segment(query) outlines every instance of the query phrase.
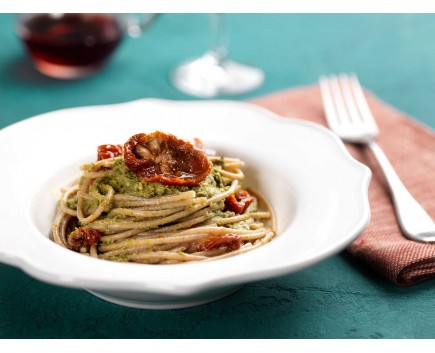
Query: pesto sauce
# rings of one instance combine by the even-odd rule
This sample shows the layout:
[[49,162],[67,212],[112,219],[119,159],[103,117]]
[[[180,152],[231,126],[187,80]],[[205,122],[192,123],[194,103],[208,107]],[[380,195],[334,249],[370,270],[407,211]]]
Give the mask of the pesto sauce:
[[214,215],[214,217],[227,218],[234,217],[236,214],[234,212],[230,211],[224,211],[220,209],[218,210],[217,210],[213,213]]
[[198,186],[191,188],[197,193],[195,194],[199,197],[211,197],[221,192],[222,192],[223,188],[218,186],[216,181],[213,175],[209,174]]
[[[196,192],[197,197],[205,197],[209,198],[226,190],[228,186],[221,174],[221,166],[213,166],[211,172],[199,185],[194,187],[165,185],[159,182],[145,182],[139,178],[136,174],[127,168],[123,158],[121,157],[116,159],[112,169],[114,172],[112,176],[108,177],[97,178],[93,184],[89,188],[89,194],[92,198],[84,201],[83,205],[85,214],[89,214],[95,211],[104,198],[104,196],[108,191],[109,186],[113,188],[117,194],[124,194],[148,198],[161,196],[172,195],[191,190]],[[70,203],[72,209],[76,209],[77,201],[72,199]]]
[[75,196],[71,198],[66,201],[66,203],[67,207],[71,209],[76,210],[77,208],[78,197],[76,196]]
[[234,223],[228,224],[227,223],[226,227],[237,230],[249,230],[250,228],[250,224],[254,223],[252,219],[247,219],[249,220],[246,220]]
[[125,194],[148,198],[159,196],[171,195],[190,190],[187,187],[166,185],[158,182],[144,182],[133,172],[127,168],[123,158],[118,158],[113,167],[114,175],[110,177],[105,177],[97,180],[93,185],[100,190],[105,185],[109,185],[114,188],[115,192]]

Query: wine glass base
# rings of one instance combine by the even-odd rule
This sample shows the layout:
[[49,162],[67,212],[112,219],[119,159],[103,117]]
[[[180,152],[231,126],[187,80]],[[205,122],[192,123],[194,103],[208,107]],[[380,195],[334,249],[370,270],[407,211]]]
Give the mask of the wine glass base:
[[200,58],[189,61],[177,67],[171,76],[171,80],[174,86],[184,93],[197,97],[204,98],[212,98],[220,96],[242,94],[253,90],[259,87],[264,81],[264,73],[260,69],[241,64],[231,60],[218,61],[213,54],[206,54]]

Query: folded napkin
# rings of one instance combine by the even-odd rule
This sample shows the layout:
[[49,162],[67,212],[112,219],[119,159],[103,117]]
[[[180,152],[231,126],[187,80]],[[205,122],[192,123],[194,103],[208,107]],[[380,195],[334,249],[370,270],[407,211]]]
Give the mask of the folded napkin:
[[[404,237],[399,228],[386,182],[376,161],[371,155],[367,148],[346,144],[353,156],[371,169],[373,174],[369,189],[369,200],[371,208],[371,221],[366,229],[347,249],[353,256],[364,261],[389,280],[399,285],[408,286],[435,277],[435,244],[428,244],[411,241]],[[380,129],[378,141],[404,184],[431,217],[435,219],[435,132],[381,101],[372,94],[366,91],[367,100]],[[252,102],[283,116],[309,120],[326,126],[320,92],[317,85],[283,91],[255,99]]]

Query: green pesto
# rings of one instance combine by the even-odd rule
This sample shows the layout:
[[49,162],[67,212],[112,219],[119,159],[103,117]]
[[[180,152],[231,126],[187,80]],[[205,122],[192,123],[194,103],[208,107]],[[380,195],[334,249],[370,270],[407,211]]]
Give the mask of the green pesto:
[[224,182],[220,173],[221,167],[213,167],[211,172],[198,186],[190,188],[185,186],[176,186],[166,185],[159,182],[144,182],[133,172],[126,167],[123,158],[117,158],[113,167],[113,176],[100,178],[93,183],[89,190],[89,194],[94,198],[101,201],[107,191],[108,186],[113,187],[116,193],[138,196],[148,198],[162,196],[171,195],[190,190],[195,190],[198,196],[210,197],[223,191],[225,187]]
[[251,219],[247,219],[249,220],[246,220],[238,222],[225,225],[227,227],[232,229],[241,230],[250,230],[250,226],[253,222],[253,220]]
[[212,168],[211,173],[197,186],[192,188],[196,193],[197,197],[207,197],[209,198],[223,191],[225,187],[222,181],[221,175],[216,168]]
[[[114,189],[116,193],[143,197],[148,198],[177,194],[181,192],[192,190],[196,192],[197,197],[205,197],[209,198],[226,190],[228,186],[221,174],[222,166],[214,166],[209,174],[198,186],[192,187],[167,185],[157,182],[145,182],[138,177],[135,173],[129,170],[126,166],[123,158],[117,158],[112,169],[114,172],[112,176],[108,177],[97,178],[89,188],[88,192],[91,198],[83,201],[84,214],[90,214],[95,211],[104,198],[110,187]],[[96,222],[113,222],[113,219],[120,220],[128,218],[127,216],[119,215],[114,216],[110,214],[110,208],[104,213],[105,217]],[[77,201],[75,197],[69,201],[68,206],[73,209],[77,209]],[[223,201],[210,205],[216,208],[223,209],[224,205]]]
[[148,198],[159,196],[172,195],[184,191],[188,191],[187,187],[170,186],[157,182],[144,182],[133,172],[126,167],[123,158],[117,158],[113,167],[114,175],[110,177],[106,177],[99,179],[98,178],[91,188],[97,189],[100,191],[104,192],[103,188],[108,185],[114,188],[115,192],[119,193]]
[[222,209],[223,207],[213,212],[215,217],[226,218],[234,217],[236,214],[234,212],[230,211],[223,211]]
[[119,255],[115,255],[108,258],[107,259],[107,260],[119,262],[127,262],[129,259],[129,255],[127,254],[123,254]]
[[66,204],[68,208],[76,210],[77,208],[77,204],[78,198],[79,197],[75,196],[71,198],[66,201]]

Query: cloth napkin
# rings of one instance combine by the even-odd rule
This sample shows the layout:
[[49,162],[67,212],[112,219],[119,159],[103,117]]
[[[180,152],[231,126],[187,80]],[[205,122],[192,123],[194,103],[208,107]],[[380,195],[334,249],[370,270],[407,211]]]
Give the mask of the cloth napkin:
[[[371,221],[367,228],[347,249],[353,256],[367,263],[377,272],[389,280],[401,286],[409,286],[431,278],[435,278],[435,244],[421,243],[409,240],[402,235],[395,214],[386,182],[378,165],[367,148],[346,144],[353,156],[371,169],[373,174],[369,189],[369,200],[371,208]],[[377,141],[388,157],[402,181],[411,193],[433,219],[435,216],[435,132],[407,115],[386,104],[369,92],[365,91],[368,103],[379,126],[380,134]],[[251,102],[266,108],[282,116],[309,120],[326,126],[319,87],[315,85],[278,92],[255,99]]]

